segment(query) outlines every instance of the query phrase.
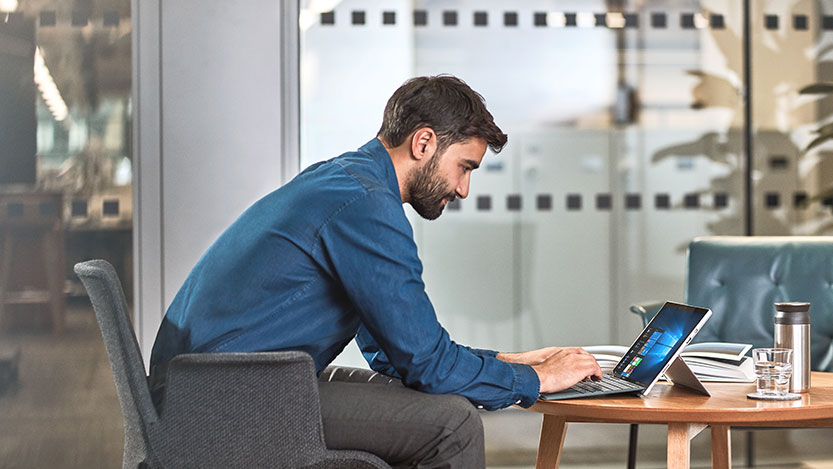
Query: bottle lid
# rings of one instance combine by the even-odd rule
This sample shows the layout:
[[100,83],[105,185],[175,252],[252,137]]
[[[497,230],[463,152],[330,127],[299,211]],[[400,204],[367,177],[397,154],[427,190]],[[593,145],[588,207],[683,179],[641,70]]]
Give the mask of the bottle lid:
[[795,325],[806,324],[810,324],[810,317],[809,313],[810,303],[806,302],[782,302],[774,304],[776,311],[774,318],[774,323],[777,324]]
[[776,311],[791,312],[804,312],[809,311],[810,306],[810,302],[776,302],[774,304]]

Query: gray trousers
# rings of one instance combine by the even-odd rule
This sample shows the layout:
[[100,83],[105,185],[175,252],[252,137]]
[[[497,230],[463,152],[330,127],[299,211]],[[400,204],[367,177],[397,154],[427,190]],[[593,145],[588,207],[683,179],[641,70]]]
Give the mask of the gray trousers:
[[400,380],[366,370],[331,366],[322,373],[319,380],[319,389],[325,441],[329,449],[352,449],[373,453],[395,467],[410,468],[485,468],[485,452],[482,422],[477,410],[466,398],[455,395],[436,395],[420,392],[404,386]]

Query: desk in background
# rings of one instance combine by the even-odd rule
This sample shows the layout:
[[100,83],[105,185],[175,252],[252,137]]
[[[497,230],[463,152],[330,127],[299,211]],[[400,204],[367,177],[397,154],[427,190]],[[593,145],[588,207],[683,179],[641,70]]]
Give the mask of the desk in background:
[[132,190],[130,186],[111,187],[90,195],[75,194],[63,195],[58,192],[41,191],[28,186],[5,187],[0,193],[0,329],[7,329],[12,323],[43,324],[43,317],[48,317],[51,329],[57,334],[64,330],[64,313],[67,296],[87,296],[71,269],[75,263],[93,258],[104,258],[111,262],[125,283],[124,288],[128,301],[132,300]]
[[0,329],[7,327],[10,321],[9,313],[14,309],[32,310],[44,304],[50,312],[52,328],[55,333],[61,333],[64,325],[65,296],[63,292],[64,284],[65,249],[62,210],[62,197],[60,193],[39,192],[24,190],[12,190],[0,193]]

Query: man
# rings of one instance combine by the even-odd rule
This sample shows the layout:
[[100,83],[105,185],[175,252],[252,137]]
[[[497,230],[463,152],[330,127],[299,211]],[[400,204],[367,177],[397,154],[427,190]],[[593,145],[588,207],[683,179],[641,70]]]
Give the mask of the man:
[[180,353],[298,350],[310,353],[320,374],[354,337],[372,369],[390,377],[361,384],[350,382],[350,374],[330,371],[321,376],[320,393],[326,444],[332,449],[358,449],[374,453],[394,465],[428,467],[482,467],[484,463],[483,430],[473,404],[494,410],[514,404],[529,407],[540,393],[560,390],[588,377],[599,379],[602,373],[592,356],[580,349],[547,348],[521,354],[472,349],[454,343],[438,322],[421,278],[422,268],[403,205],[408,202],[423,218],[436,219],[451,200],[468,196],[471,172],[480,165],[487,146],[498,153],[508,140],[487,110],[481,96],[456,77],[438,76],[409,79],[388,101],[378,136],[357,150],[311,166],[282,187],[255,203],[219,237],[195,266],[167,312],[154,345],[151,362],[151,381],[156,403],[161,401],[166,363]]

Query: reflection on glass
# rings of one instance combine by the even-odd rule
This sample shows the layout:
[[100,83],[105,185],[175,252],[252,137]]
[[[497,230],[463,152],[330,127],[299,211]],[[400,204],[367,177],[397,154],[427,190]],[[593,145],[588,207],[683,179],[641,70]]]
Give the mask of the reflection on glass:
[[753,201],[755,234],[800,235],[829,234],[833,230],[832,199],[829,190],[833,182],[830,142],[810,146],[818,135],[817,131],[830,121],[832,107],[829,93],[801,94],[801,90],[809,85],[828,82],[833,78],[830,57],[833,32],[830,18],[833,11],[827,2],[800,1],[759,4],[753,2],[751,18],[752,34],[752,67],[755,72],[752,79],[753,145],[754,150],[753,173],[756,194]]
[[[59,194],[61,198],[60,218],[65,228],[66,265],[62,266],[70,293],[81,293],[69,267],[75,261],[95,256],[111,258],[124,273],[129,267],[130,235],[132,224],[132,190],[130,82],[130,12],[127,0],[74,3],[6,2],[0,6],[0,51],[3,55],[2,94],[6,105],[2,107],[1,132],[10,138],[2,154],[3,168],[0,172],[0,189],[5,194]],[[9,265],[11,276],[22,267]],[[23,285],[19,288],[34,288],[38,285]]]
[[0,0],[0,249],[0,441],[0,466],[25,467],[114,467],[120,464],[123,439],[120,410],[98,328],[84,291],[71,270],[73,263],[92,258],[107,258],[120,272],[128,297],[132,296],[131,24],[129,0],[32,1]]

